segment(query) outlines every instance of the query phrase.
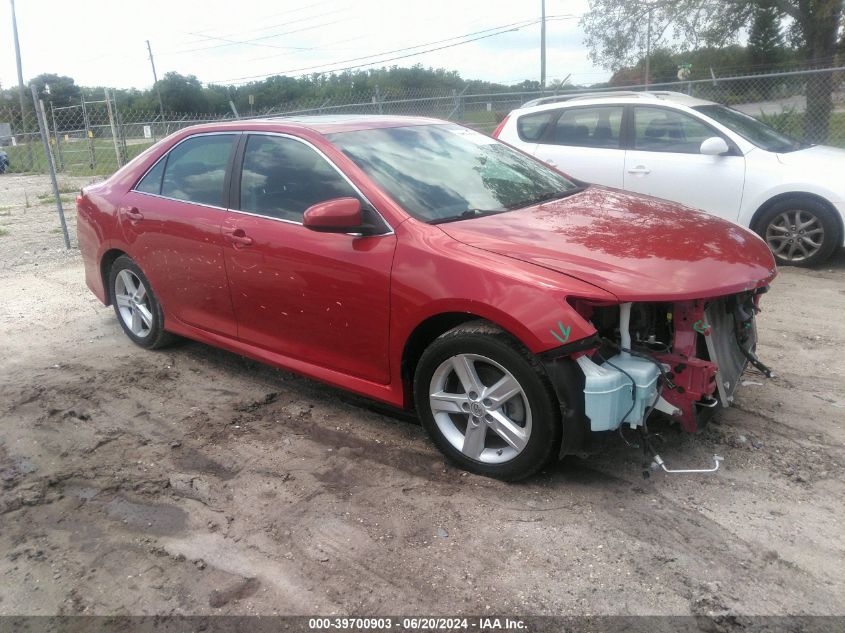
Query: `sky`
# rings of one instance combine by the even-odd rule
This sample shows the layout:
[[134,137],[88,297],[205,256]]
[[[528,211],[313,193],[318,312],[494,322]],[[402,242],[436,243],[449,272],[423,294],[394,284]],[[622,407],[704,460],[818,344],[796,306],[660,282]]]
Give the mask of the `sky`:
[[[540,0],[493,1],[467,0],[384,1],[380,0],[168,0],[143,0],[131,3],[124,0],[17,0],[16,7],[25,81],[46,72],[72,76],[79,85],[148,89],[153,82],[145,41],[150,40],[159,77],[169,71],[195,75],[204,83],[237,84],[275,74],[299,75],[353,66],[412,65],[457,70],[463,78],[515,83],[526,79],[539,80]],[[592,83],[606,80],[611,74],[589,62],[578,18],[588,9],[587,0],[546,0],[547,26],[547,82],[571,75],[574,83]],[[17,83],[9,4],[1,3],[0,41],[5,48],[0,58],[0,81],[5,89]],[[437,51],[424,51],[469,39],[475,41]],[[391,61],[386,58],[412,55]]]

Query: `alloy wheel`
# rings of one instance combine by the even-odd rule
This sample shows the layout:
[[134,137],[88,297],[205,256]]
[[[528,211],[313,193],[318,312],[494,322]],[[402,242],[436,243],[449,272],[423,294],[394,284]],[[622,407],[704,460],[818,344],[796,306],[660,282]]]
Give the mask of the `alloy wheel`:
[[522,452],[528,443],[532,427],[531,409],[525,392],[513,374],[492,359],[477,354],[458,354],[442,362],[432,376],[429,392],[430,408],[436,424],[443,435],[455,448],[469,458],[484,463],[495,464],[510,461]]
[[818,217],[811,212],[799,209],[785,211],[773,218],[766,229],[765,239],[775,256],[790,262],[798,262],[808,259],[817,253],[822,246],[824,239],[824,228]]
[[145,286],[138,276],[128,269],[123,269],[116,275],[114,292],[115,300],[121,318],[126,327],[137,337],[142,338],[148,336],[152,328],[153,320],[151,305]]

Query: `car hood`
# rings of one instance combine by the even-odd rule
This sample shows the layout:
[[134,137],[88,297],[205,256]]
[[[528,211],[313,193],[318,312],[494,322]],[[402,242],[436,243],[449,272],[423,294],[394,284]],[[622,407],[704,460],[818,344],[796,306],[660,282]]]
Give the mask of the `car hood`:
[[794,151],[777,154],[778,161],[785,165],[792,167],[805,168],[815,171],[820,168],[822,174],[827,173],[840,173],[834,167],[837,163],[845,170],[845,149],[822,145],[818,145]]
[[765,285],[777,274],[774,260],[765,242],[745,228],[671,202],[598,186],[591,187],[562,199],[505,213],[438,225],[451,237],[466,244],[550,269],[592,284],[615,295],[622,301],[657,301],[715,297]]

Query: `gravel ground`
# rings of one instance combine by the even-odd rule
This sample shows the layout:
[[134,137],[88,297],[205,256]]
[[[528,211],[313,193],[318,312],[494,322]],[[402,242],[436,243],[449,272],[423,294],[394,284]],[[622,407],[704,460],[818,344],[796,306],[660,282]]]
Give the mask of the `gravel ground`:
[[[78,251],[63,251],[54,207],[41,205],[37,196],[50,190],[45,177],[3,176],[0,185],[0,419],[0,614],[510,614],[845,615],[845,487],[843,483],[845,400],[845,254],[820,270],[784,269],[764,301],[760,321],[760,356],[779,373],[772,381],[750,371],[733,407],[695,438],[664,428],[664,458],[676,466],[705,466],[715,452],[726,457],[717,475],[641,477],[641,454],[616,440],[592,458],[568,459],[523,484],[506,484],[470,475],[445,464],[415,421],[322,385],[191,341],[161,352],[143,352],[123,335],[110,308],[102,307],[85,287]],[[68,212],[73,237],[73,203]]]

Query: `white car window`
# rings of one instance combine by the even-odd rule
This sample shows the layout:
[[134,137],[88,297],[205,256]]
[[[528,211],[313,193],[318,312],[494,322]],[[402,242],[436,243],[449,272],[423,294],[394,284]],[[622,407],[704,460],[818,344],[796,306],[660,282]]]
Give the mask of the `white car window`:
[[621,123],[623,112],[623,106],[602,106],[598,107],[589,107],[569,108],[562,110],[551,136],[539,142],[561,145],[613,149],[619,149]]
[[548,110],[542,112],[524,115],[519,118],[517,122],[517,128],[518,134],[521,140],[529,142],[537,142],[545,133],[549,123],[553,120],[557,113],[555,110]]
[[700,145],[706,139],[719,135],[716,131],[694,118],[684,113],[666,108],[644,107],[637,106],[634,111],[634,148],[638,150],[696,154],[700,153]]

